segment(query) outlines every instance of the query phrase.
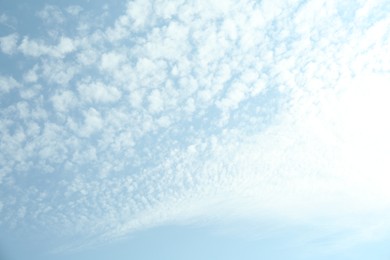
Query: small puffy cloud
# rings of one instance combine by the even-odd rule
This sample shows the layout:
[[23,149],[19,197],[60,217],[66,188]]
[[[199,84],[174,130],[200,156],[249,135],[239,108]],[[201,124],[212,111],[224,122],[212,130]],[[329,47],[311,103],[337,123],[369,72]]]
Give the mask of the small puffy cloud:
[[76,47],[75,42],[71,39],[67,37],[61,37],[59,42],[57,46],[56,47],[56,51],[62,56],[66,54],[70,53],[74,51]]
[[78,68],[76,64],[70,64],[66,63],[59,59],[55,60],[49,60],[43,63],[42,64],[42,76],[45,80],[49,82],[54,83],[61,85],[65,85],[69,83],[72,80],[76,73]]
[[76,98],[74,94],[70,91],[69,90],[65,90],[55,95],[51,98],[52,104],[54,108],[57,112],[62,112],[60,113],[67,112],[76,102]]
[[161,29],[154,30],[152,34],[148,37],[148,41],[145,45],[145,51],[146,56],[154,60],[158,59],[181,60],[186,53],[190,48],[188,40],[189,28],[177,22],[170,22],[168,26]]
[[18,48],[21,53],[27,56],[38,57],[46,55],[57,58],[62,58],[66,55],[76,50],[77,45],[74,40],[67,37],[62,36],[59,40],[58,45],[49,45],[41,40],[37,40],[29,39],[29,37],[24,37],[21,43]]
[[157,119],[157,124],[161,127],[165,128],[169,126],[171,123],[171,121],[169,117],[167,116],[163,116]]
[[149,13],[150,15],[151,9],[152,7],[150,1],[137,0],[129,3],[127,9],[127,15],[132,19],[133,23],[134,24],[132,24],[135,29],[142,29],[143,27],[150,18]]
[[259,77],[259,73],[254,70],[255,69],[251,69],[246,71],[241,75],[241,77],[240,78],[243,83],[247,84],[251,84],[255,82],[258,78]]
[[146,87],[157,86],[166,82],[166,63],[163,61],[156,61],[146,58],[140,58],[137,62],[135,69],[136,76],[138,79],[138,85]]
[[221,108],[223,111],[227,111],[227,110],[236,108],[240,102],[247,98],[247,94],[248,90],[247,86],[242,83],[238,82],[234,84],[233,84],[231,89],[227,92],[226,96],[220,101],[216,105]]
[[18,35],[17,33],[15,33],[2,37],[0,37],[0,48],[2,52],[9,55],[13,54],[16,50],[19,36]]
[[186,102],[184,108],[183,108],[186,113],[190,114],[194,113],[196,108],[195,106],[195,102],[193,98],[189,98]]
[[35,82],[37,81],[39,77],[37,71],[39,68],[36,64],[32,69],[28,70],[24,75],[24,77],[23,77],[26,82],[31,83]]
[[0,23],[4,23],[8,21],[8,16],[5,14],[1,14],[0,17]]
[[38,84],[35,84],[35,85],[22,88],[19,92],[21,97],[21,98],[26,99],[31,99],[35,97],[39,94],[40,91],[42,91],[42,86]]
[[161,17],[164,19],[170,19],[172,16],[173,15],[177,13],[178,8],[182,5],[184,1],[182,0],[178,0],[180,1],[164,1],[164,4],[159,5],[159,8],[155,10],[157,16]]
[[63,13],[60,8],[56,7],[58,6],[49,5],[45,5],[45,7],[37,13],[38,17],[39,17],[47,23],[49,24],[54,23],[60,24],[65,22],[65,18]]
[[143,103],[144,95],[143,91],[139,90],[135,91],[132,91],[130,94],[130,98],[129,96],[131,106],[132,106],[136,108],[141,108],[141,107]]
[[89,108],[88,110],[83,113],[84,117],[84,123],[83,125],[79,131],[80,136],[84,137],[88,137],[92,134],[98,131],[103,128],[104,123],[103,119],[102,119],[100,114],[97,110],[93,108]]
[[116,52],[107,52],[109,53],[104,53],[101,58],[101,60],[100,67],[104,70],[112,71],[116,69],[124,60],[124,55]]
[[161,112],[164,108],[164,100],[159,90],[156,89],[152,91],[148,98],[149,104],[149,111],[152,113],[156,113]]
[[252,87],[250,92],[251,96],[255,96],[260,94],[261,93],[266,89],[266,83],[264,79],[258,79],[257,81],[253,83],[253,87]]
[[16,19],[12,17],[7,16],[9,15],[2,13],[4,14],[0,14],[0,24],[5,26],[9,28],[9,29],[16,30],[15,26],[16,22]]
[[20,118],[25,119],[30,117],[30,111],[29,104],[27,102],[23,101],[22,101],[18,103],[17,102],[16,107],[18,111],[18,115],[19,113]]
[[24,37],[22,40],[22,41],[18,48],[20,52],[27,56],[37,57],[50,53],[50,48],[46,44],[41,41],[30,40],[29,37]]
[[[118,20],[113,28],[108,28],[106,31],[106,37],[107,37],[109,41],[114,42],[112,41],[117,41],[122,39],[126,36],[127,36],[129,32],[127,27],[120,22],[123,22],[123,18],[122,20]],[[126,16],[123,17],[126,18]]]
[[12,89],[17,88],[21,86],[22,85],[13,78],[14,77],[10,77],[2,76],[0,75],[0,94],[7,93],[12,90]]
[[98,59],[98,55],[97,51],[90,48],[86,49],[84,49],[78,52],[76,55],[78,63],[80,63],[83,65],[90,65],[94,64],[97,60]]
[[68,6],[66,9],[66,11],[70,14],[74,16],[76,16],[84,9],[80,6],[76,5],[70,5],[72,6]]
[[78,86],[78,91],[82,99],[88,102],[97,102],[104,103],[113,102],[119,100],[121,97],[121,93],[116,87],[112,86],[105,85],[104,83],[100,82],[93,82],[91,83],[83,83]]

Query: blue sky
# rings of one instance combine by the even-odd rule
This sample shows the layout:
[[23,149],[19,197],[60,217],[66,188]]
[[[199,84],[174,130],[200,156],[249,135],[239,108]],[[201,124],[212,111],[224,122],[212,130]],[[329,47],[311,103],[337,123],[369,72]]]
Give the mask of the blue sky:
[[297,1],[287,0],[240,1],[137,0],[129,1],[0,1],[0,252],[5,259],[329,259],[389,259],[390,210],[389,173],[390,139],[389,104],[390,92],[390,4],[383,0],[324,1],[320,0]]

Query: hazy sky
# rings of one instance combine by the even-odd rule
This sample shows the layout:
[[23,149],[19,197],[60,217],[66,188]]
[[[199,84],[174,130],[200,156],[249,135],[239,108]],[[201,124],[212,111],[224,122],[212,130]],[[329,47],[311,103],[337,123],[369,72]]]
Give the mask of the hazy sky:
[[222,0],[48,1],[0,1],[0,259],[170,259],[390,259],[390,174],[390,2],[386,0],[261,0]]

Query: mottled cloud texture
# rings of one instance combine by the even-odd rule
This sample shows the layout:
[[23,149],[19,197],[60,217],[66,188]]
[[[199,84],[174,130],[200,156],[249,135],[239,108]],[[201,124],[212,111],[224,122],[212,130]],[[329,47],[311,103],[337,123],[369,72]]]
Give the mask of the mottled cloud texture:
[[[350,244],[380,237],[390,230],[390,194],[389,190],[390,126],[388,112],[390,108],[389,4],[385,1],[331,1],[311,0],[305,1],[273,0],[255,1],[191,1],[135,0],[120,7],[112,18],[108,6],[91,9],[83,6],[41,6],[34,16],[46,30],[44,34],[18,32],[18,28],[6,26],[8,33],[0,36],[1,58],[16,64],[14,73],[5,70],[0,72],[0,227],[9,232],[74,244],[84,241],[110,241],[139,230],[169,223],[191,223],[240,219],[307,226],[324,234],[342,232],[334,241]],[[1,24],[6,24],[10,17],[1,14]]]

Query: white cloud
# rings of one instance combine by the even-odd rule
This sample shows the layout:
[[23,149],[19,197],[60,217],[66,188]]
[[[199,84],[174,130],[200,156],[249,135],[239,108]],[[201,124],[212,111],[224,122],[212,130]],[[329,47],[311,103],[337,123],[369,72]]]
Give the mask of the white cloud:
[[[50,122],[46,122],[42,127],[42,133],[40,136],[36,137],[37,141],[35,149],[35,155],[40,159],[37,163],[42,170],[47,173],[53,173],[55,170],[54,165],[64,163],[67,157],[68,150],[66,144],[63,139],[65,136],[65,129],[61,126]],[[59,140],[63,140],[63,142],[59,142]]]
[[16,81],[13,77],[8,77],[0,75],[0,92],[1,94],[10,92],[12,89],[17,88],[21,86],[21,84]]
[[247,84],[239,83],[235,82],[237,83],[233,83],[232,87],[228,91],[226,95],[220,102],[217,102],[217,106],[219,107],[225,112],[229,111],[231,109],[236,109],[240,102],[246,98],[246,94],[248,91]]
[[19,48],[20,51],[25,55],[36,57],[49,53],[50,51],[49,47],[44,44],[44,43],[31,40],[27,37],[24,37],[21,43],[18,48]]
[[73,52],[76,48],[76,43],[71,39],[67,37],[60,37],[59,41],[57,45],[48,45],[44,42],[39,40],[32,40],[27,37],[24,37],[21,43],[18,47],[18,50],[23,54],[27,56],[38,57],[46,55],[57,58],[63,58],[67,54]]
[[22,101],[18,103],[17,102],[16,107],[17,109],[20,117],[21,119],[25,119],[30,117],[30,111],[28,103],[24,101]]
[[38,84],[35,84],[35,85],[22,88],[21,90],[20,88],[20,94],[21,98],[26,99],[31,99],[35,97],[39,94],[42,89],[42,86]]
[[60,54],[61,56],[65,55],[74,51],[76,47],[74,41],[71,39],[67,37],[61,37],[59,42],[58,45],[57,47],[56,45],[56,49]]
[[84,123],[79,132],[80,136],[84,137],[88,137],[98,131],[103,127],[104,123],[99,112],[95,109],[93,108],[89,108],[88,110],[83,112],[84,118]]
[[179,23],[175,22],[170,22],[168,26],[164,28],[155,30],[153,32],[148,38],[147,42],[144,47],[144,50],[142,50],[148,58],[155,60],[158,59],[181,60],[188,51],[189,47],[188,42],[188,35],[189,31],[187,27]]
[[78,70],[78,68],[76,64],[68,63],[63,62],[60,58],[55,60],[48,60],[43,63],[42,64],[42,74],[46,81],[51,83],[55,83],[63,86],[68,84],[74,77],[76,74]]
[[9,28],[9,29],[16,30],[15,23],[16,25],[16,19],[7,15],[7,14],[2,13],[1,15],[0,13],[0,24],[5,26]]
[[77,54],[77,60],[80,64],[85,65],[91,65],[96,62],[97,58],[97,54],[95,50],[89,48],[85,50],[83,50]]
[[29,83],[33,83],[37,81],[39,77],[37,73],[37,72],[39,69],[40,68],[36,65],[24,74],[24,80]]
[[174,16],[177,12],[179,7],[183,5],[184,1],[185,0],[181,0],[172,2],[173,1],[158,0],[156,4],[159,8],[155,10],[157,16],[161,17],[164,19],[171,19],[173,14]]
[[100,102],[105,103],[110,102],[114,102],[120,99],[121,95],[121,93],[116,87],[112,86],[108,86],[104,84],[101,82],[93,82],[89,83],[83,83],[78,86],[78,90],[81,97],[88,102]]
[[56,23],[61,24],[65,22],[65,18],[63,13],[59,7],[51,5],[45,5],[45,7],[37,13],[38,17],[39,17],[44,20],[47,24]]
[[2,13],[0,16],[0,23],[3,23],[8,21],[8,16],[7,15]]
[[129,98],[130,100],[130,105],[136,108],[141,108],[141,107],[143,103],[144,93],[140,90],[136,90],[138,91],[132,91]]
[[69,90],[65,90],[58,93],[51,98],[52,103],[54,108],[57,112],[63,113],[66,112],[76,104],[77,100],[77,99],[74,94],[70,91]]
[[196,108],[195,106],[195,102],[193,98],[191,98],[187,100],[184,109],[188,114],[193,114],[191,113],[195,112]]
[[151,4],[149,1],[135,0],[128,3],[126,14],[132,19],[132,26],[137,30],[142,29],[150,18]]
[[124,58],[121,54],[114,52],[110,52],[108,53],[104,53],[101,58],[101,65],[100,65],[103,70],[113,71],[113,70],[117,69],[120,64],[124,62]]
[[72,15],[75,16],[79,15],[81,11],[82,13],[83,9],[81,6],[75,5],[70,5],[72,6],[68,6],[66,9],[67,12]]
[[2,37],[0,37],[0,48],[2,52],[9,55],[13,54],[16,50],[17,45],[19,36],[18,35],[17,33],[15,33]]
[[148,98],[149,104],[149,111],[152,113],[156,113],[161,112],[164,108],[164,101],[159,90],[156,89],[152,91]]

